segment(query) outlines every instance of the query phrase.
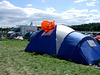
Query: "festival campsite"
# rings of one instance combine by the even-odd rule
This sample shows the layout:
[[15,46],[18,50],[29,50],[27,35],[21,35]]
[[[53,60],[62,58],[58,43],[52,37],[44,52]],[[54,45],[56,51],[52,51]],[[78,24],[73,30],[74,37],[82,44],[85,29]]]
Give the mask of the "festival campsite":
[[[93,37],[88,36],[81,33],[65,25],[55,25],[53,20],[53,24],[52,21],[45,25],[42,25],[42,29],[40,32],[36,32],[34,36],[34,34],[31,36],[33,36],[31,41],[25,40],[12,39],[2,38],[2,40],[0,40],[0,75],[39,75],[73,75],[81,75],[79,74],[86,75],[98,75],[100,74],[99,70],[100,68],[98,64],[100,63],[100,46]],[[49,22],[47,21],[42,21],[45,22]],[[46,23],[41,23],[44,24]],[[88,66],[91,65],[93,66]],[[95,66],[96,64],[96,68]],[[51,25],[52,24],[54,25]],[[70,62],[71,61],[73,62]],[[87,65],[84,65],[85,64]]]
[[27,46],[25,50],[25,51],[32,52],[42,53],[51,55],[56,54],[58,57],[63,58],[67,60],[73,61],[79,63],[90,65],[97,64],[100,62],[100,46],[96,41],[95,39],[89,36],[87,36],[81,33],[76,31],[71,28],[64,25],[55,25],[55,27],[50,29],[50,30],[46,32],[47,31],[42,30],[33,38]]

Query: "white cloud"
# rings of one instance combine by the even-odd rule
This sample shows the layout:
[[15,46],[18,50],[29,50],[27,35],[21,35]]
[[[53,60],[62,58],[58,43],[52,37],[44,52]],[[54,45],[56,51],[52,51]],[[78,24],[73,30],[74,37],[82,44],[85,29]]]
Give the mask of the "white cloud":
[[94,9],[89,12],[94,12],[98,13],[100,12],[96,9]]
[[65,19],[69,22],[73,24],[79,24],[86,23],[88,20],[88,14],[85,13],[88,13],[88,9],[81,10],[71,9],[67,11],[63,13],[62,12],[63,19]]
[[32,4],[28,4],[25,6],[32,6]]
[[[9,2],[4,0],[4,1],[0,2],[0,8],[7,8],[7,9],[11,9],[11,8],[17,8]],[[8,7],[8,8],[7,7]]]
[[67,13],[87,13],[88,11],[88,9],[78,10],[77,10],[73,8],[73,9],[68,10]]
[[[33,21],[35,25],[40,25],[43,20],[48,20],[53,21],[54,19],[56,24],[61,24],[74,25],[86,23],[93,22],[100,22],[100,15],[99,13],[98,15],[92,14],[94,12],[100,12],[100,11],[99,11],[95,9],[94,9],[90,11],[87,9],[79,10],[72,8],[74,9],[71,9],[59,14],[60,13],[56,13],[56,10],[52,7],[46,8],[46,10],[42,10],[33,8],[25,8],[17,7],[13,5],[7,1],[2,1],[4,2],[0,2],[0,27],[2,24],[2,26],[6,25],[7,26],[22,25],[29,24],[31,20],[32,21]],[[92,13],[90,14],[88,13],[90,12]]]
[[88,0],[76,0],[73,2],[78,3],[83,2]]
[[95,6],[97,2],[98,3],[100,2],[97,0],[91,0],[91,2],[87,2],[86,5],[89,6]]
[[99,1],[97,0],[91,0],[94,1]]
[[42,0],[42,3],[45,3],[46,0]]
[[98,2],[98,0],[97,0],[93,0],[91,1]]
[[27,12],[27,15],[31,15],[35,13],[44,13],[44,11],[38,9],[32,8],[23,8],[23,12],[24,10],[26,14]]
[[52,13],[57,10],[53,9],[55,8],[49,7],[51,8],[46,8],[46,12],[48,13]]
[[85,23],[97,22],[100,22],[100,15],[88,14],[90,15],[88,15],[90,19],[88,19],[90,20]]
[[95,3],[97,2],[87,2],[86,5],[89,6],[95,6]]

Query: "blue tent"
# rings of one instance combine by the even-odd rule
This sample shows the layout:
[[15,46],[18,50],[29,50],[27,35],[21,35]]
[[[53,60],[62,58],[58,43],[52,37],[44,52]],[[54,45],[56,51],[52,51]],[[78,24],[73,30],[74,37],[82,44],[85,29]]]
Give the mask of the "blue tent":
[[85,35],[79,32],[77,32],[74,30],[66,26],[62,25],[57,25],[54,29],[49,31],[50,32],[45,33],[43,30],[38,33],[30,42],[26,48],[25,51],[32,52],[43,53],[48,54],[50,55],[55,54],[60,57],[65,59],[73,61],[79,63],[91,65],[96,64],[100,62],[100,46],[95,40],[95,39],[89,36],[85,36]]

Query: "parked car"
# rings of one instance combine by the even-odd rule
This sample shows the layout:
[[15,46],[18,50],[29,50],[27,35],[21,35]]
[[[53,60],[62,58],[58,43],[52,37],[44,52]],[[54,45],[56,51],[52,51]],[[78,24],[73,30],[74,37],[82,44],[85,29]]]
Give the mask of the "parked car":
[[100,36],[96,36],[93,38],[95,38],[99,45],[100,45]]

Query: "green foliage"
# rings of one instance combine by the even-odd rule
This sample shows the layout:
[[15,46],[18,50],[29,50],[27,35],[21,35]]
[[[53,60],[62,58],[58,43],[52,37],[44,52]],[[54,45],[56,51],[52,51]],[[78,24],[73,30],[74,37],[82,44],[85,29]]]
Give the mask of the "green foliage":
[[39,55],[41,54],[36,54],[34,51],[33,53],[25,52],[24,50],[29,42],[27,40],[23,41],[19,40],[10,40],[3,38],[1,42],[0,40],[0,75],[100,75],[100,70],[93,68],[96,66],[91,66],[79,64],[72,62],[70,62],[66,60],[62,60],[58,58],[57,57],[56,55],[52,55],[52,56],[45,54]]
[[13,28],[0,28],[0,31],[8,31],[12,29]]
[[72,28],[78,31],[100,31],[100,23],[90,23],[88,24],[76,25],[71,26]]

